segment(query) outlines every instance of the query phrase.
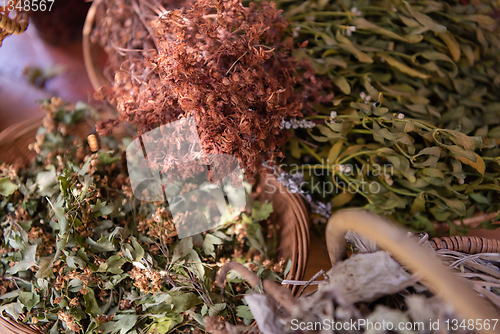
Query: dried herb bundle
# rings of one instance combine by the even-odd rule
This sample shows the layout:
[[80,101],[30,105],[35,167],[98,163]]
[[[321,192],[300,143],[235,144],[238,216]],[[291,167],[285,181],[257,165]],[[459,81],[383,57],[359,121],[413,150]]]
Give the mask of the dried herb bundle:
[[[434,232],[433,221],[447,222],[454,229],[454,220],[470,217],[478,212],[498,213],[500,200],[499,132],[500,128],[500,53],[499,24],[492,16],[497,2],[400,1],[342,1],[332,2],[312,1],[277,1],[293,24],[291,28],[298,43],[308,41],[307,49],[295,51],[297,56],[308,60],[315,69],[316,76],[327,75],[335,86],[336,95],[331,104],[315,107],[319,115],[305,118],[322,120],[315,130],[295,130],[289,148],[289,163],[313,162],[321,165],[302,168],[313,192],[336,207],[349,206],[364,206],[378,213],[392,213],[397,220],[416,230]],[[319,189],[313,185],[321,182]]]
[[[206,153],[230,154],[239,158],[240,163],[251,172],[257,171],[264,160],[272,160],[281,155],[280,148],[286,138],[280,125],[283,118],[300,116],[310,113],[313,105],[330,98],[321,98],[321,85],[307,68],[291,56],[292,40],[284,35],[287,24],[273,4],[264,3],[258,5],[251,3],[249,7],[243,6],[240,1],[205,1],[197,1],[190,9],[161,12],[154,18],[144,17],[143,23],[147,25],[150,35],[147,39],[142,32],[138,39],[155,43],[147,53],[124,60],[120,65],[121,69],[130,67],[132,71],[117,70],[117,66],[110,67],[116,71],[112,88],[102,90],[103,96],[116,105],[120,114],[120,121],[127,121],[137,125],[138,132],[142,133],[182,117],[194,116],[198,126],[202,145]],[[107,20],[113,22],[113,16],[108,16]],[[127,54],[135,51],[123,50]],[[127,22],[133,22],[133,16]]]
[[235,220],[208,232],[179,240],[165,203],[146,203],[137,201],[132,194],[123,151],[130,138],[121,143],[109,137],[101,137],[101,151],[92,154],[86,141],[69,135],[72,124],[90,116],[88,107],[79,103],[73,109],[54,98],[43,103],[48,114],[33,146],[37,153],[37,161],[29,168],[20,170],[6,164],[0,165],[0,218],[2,234],[0,244],[0,312],[17,320],[36,325],[51,333],[128,333],[184,331],[195,333],[204,332],[203,317],[217,315],[236,325],[247,325],[253,320],[247,306],[242,303],[242,296],[248,288],[236,275],[229,279],[231,287],[225,291],[224,300],[214,283],[216,271],[230,260],[244,262],[260,276],[278,280],[290,270],[291,262],[277,261],[275,254],[279,233],[277,226],[263,223],[272,211],[271,203],[254,202],[252,208]]

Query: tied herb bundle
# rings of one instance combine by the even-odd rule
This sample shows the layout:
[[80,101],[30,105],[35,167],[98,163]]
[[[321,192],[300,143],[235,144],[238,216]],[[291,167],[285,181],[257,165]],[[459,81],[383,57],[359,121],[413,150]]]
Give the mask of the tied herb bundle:
[[[335,95],[331,105],[320,105],[315,108],[319,115],[304,118],[318,122],[315,129],[291,129],[293,135],[288,148],[289,156],[288,165],[308,163],[310,165],[291,168],[291,172],[303,172],[311,190],[334,207],[351,206],[364,206],[378,213],[392,214],[394,218],[414,229],[434,233],[434,222],[448,223],[453,234],[458,221],[482,212],[494,214],[500,209],[499,193],[500,83],[500,45],[497,3],[492,1],[361,1],[344,0],[334,2],[312,1],[278,1],[287,18],[293,22],[291,29],[297,43],[308,42],[307,47],[294,53],[300,59],[307,59],[318,76],[327,76],[335,86]],[[496,227],[484,223],[483,228]]]
[[272,204],[255,202],[252,207],[235,220],[208,232],[179,240],[166,204],[139,202],[132,196],[123,151],[130,139],[124,139],[121,143],[110,137],[101,138],[101,151],[92,155],[86,141],[69,135],[72,125],[90,116],[88,107],[79,103],[72,109],[54,99],[43,103],[47,115],[32,148],[38,153],[37,159],[30,168],[20,170],[11,165],[3,164],[0,169],[0,220],[3,234],[0,251],[0,289],[2,314],[36,326],[50,333],[140,333],[144,332],[161,333],[172,331],[205,332],[204,317],[218,316],[235,325],[251,324],[253,317],[242,299],[249,287],[236,275],[230,275],[224,296],[215,284],[215,276],[221,266],[231,260],[244,263],[260,276],[280,281],[291,268],[291,262],[275,261],[279,230],[277,226],[264,223],[272,211]]
[[[144,0],[139,8],[134,1],[110,2],[111,14],[98,22],[93,36],[111,52],[110,69],[130,67],[130,71],[116,70],[110,80],[113,84],[101,90],[101,96],[115,105],[120,115],[118,120],[102,125],[101,130],[106,130],[118,122],[131,122],[142,133],[182,117],[192,117],[196,120],[202,145],[208,154],[228,154],[238,158],[241,166],[250,174],[260,170],[262,162],[282,157],[281,147],[287,138],[280,126],[283,117],[297,117],[310,113],[314,104],[328,100],[320,94],[322,85],[315,77],[309,67],[296,60],[291,54],[293,47],[292,39],[284,33],[288,25],[273,3],[252,3],[246,8],[240,0],[222,1],[203,0],[177,10],[163,11],[159,1],[151,1],[147,7]],[[110,47],[117,39],[120,43],[126,35],[110,36],[106,33],[110,22],[119,25],[125,20],[124,31],[134,32],[134,27],[139,26],[144,44],[131,42],[119,52],[131,57],[115,57],[116,50]],[[130,50],[133,45],[144,49],[141,54],[141,49]],[[121,14],[112,10],[120,6]]]

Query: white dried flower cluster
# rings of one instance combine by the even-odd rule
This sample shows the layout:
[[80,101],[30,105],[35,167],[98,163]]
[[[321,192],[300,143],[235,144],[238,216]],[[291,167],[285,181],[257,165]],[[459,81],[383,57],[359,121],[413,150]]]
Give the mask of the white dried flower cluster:
[[404,119],[405,115],[403,113],[399,113],[397,116],[398,119],[400,120]]
[[327,219],[331,216],[331,212],[332,208],[330,203],[325,204],[319,201],[313,201],[312,196],[304,191],[301,186],[304,181],[302,173],[295,173],[291,174],[284,172],[279,172],[277,167],[267,162],[263,162],[263,166],[272,170],[278,181],[286,188],[292,193],[296,193],[301,195],[311,206],[312,212],[321,216],[316,222],[320,221],[326,223]]
[[349,165],[339,165],[338,168],[339,172],[342,173],[347,173],[347,174],[351,172],[352,170],[351,166]]
[[313,121],[304,119],[300,120],[295,119],[297,118],[292,118],[291,120],[287,121],[283,118],[281,123],[280,126],[281,129],[288,129],[293,128],[291,129],[304,128],[312,128],[316,125]]
[[331,111],[330,116],[330,117],[333,121],[337,116],[337,112],[335,111]]
[[300,26],[296,26],[292,31],[292,35],[295,39],[296,38],[299,36],[299,32],[301,29],[301,27]]
[[393,181],[390,175],[389,174],[385,174],[384,177],[384,179],[387,184],[387,185],[391,186],[393,185]]
[[303,190],[301,189],[301,185],[303,181],[303,175],[302,173],[298,173],[290,174],[285,172],[281,172],[277,178],[278,181],[283,185],[292,193],[299,193],[303,194]]
[[356,15],[360,16],[362,15],[362,11],[361,11],[356,7],[352,7],[351,10],[352,13]]
[[368,103],[372,100],[372,98],[370,95],[366,95],[366,93],[365,92],[361,92],[360,95],[360,97],[366,105]]
[[356,30],[356,26],[350,26],[346,28],[346,34],[347,36],[351,36],[353,31],[354,33]]
[[[326,204],[322,202],[316,201],[310,201],[311,209],[312,213],[317,214],[325,218],[329,218],[331,216],[332,206],[330,202]],[[323,222],[326,222],[326,219],[320,219],[319,221]],[[314,222],[318,222],[318,221],[314,221]]]

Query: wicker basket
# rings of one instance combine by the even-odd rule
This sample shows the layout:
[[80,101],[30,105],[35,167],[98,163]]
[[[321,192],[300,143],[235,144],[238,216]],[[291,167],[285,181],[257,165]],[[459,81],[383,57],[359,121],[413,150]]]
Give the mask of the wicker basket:
[[[291,193],[282,186],[274,177],[270,175],[259,179],[255,188],[258,200],[268,200],[272,202],[274,211],[271,216],[271,220],[280,225],[282,235],[280,242],[278,255],[283,258],[292,260],[292,267],[286,279],[302,279],[308,257],[309,243],[309,224],[307,211],[300,197]],[[28,165],[35,156],[35,152],[28,149],[28,145],[35,141],[37,130],[42,124],[42,118],[36,118],[11,126],[0,133],[0,163],[5,162]],[[0,334],[37,333],[44,332],[39,327],[26,325],[9,318],[0,317]],[[82,137],[86,137],[92,128],[85,122],[77,125],[70,129],[70,134]],[[277,190],[270,193],[269,189]],[[292,291],[296,293],[296,286]]]
[[91,43],[90,36],[95,23],[95,18],[97,7],[100,3],[100,1],[93,1],[93,2],[87,14],[83,30],[83,53],[86,71],[94,90],[98,91],[104,85],[108,83],[103,74],[103,68],[99,62],[100,56],[105,52],[97,45]]
[[[470,284],[450,271],[427,249],[411,238],[407,238],[407,231],[399,226],[395,225],[380,217],[366,211],[355,209],[347,209],[338,212],[330,218],[326,231],[327,246],[331,261],[333,265],[341,261],[346,251],[345,233],[350,230],[355,232],[376,242],[379,247],[391,253],[394,258],[404,265],[409,271],[417,274],[420,281],[426,285],[435,293],[452,305],[459,316],[466,320],[487,319],[497,319],[499,315],[496,310],[477,295]],[[477,253],[477,251],[498,252],[498,242],[495,247],[485,238],[478,238],[471,242],[468,250],[459,247],[459,240],[444,241],[449,247],[442,247],[443,240],[435,238],[431,244],[436,249],[448,248],[463,252]],[[476,241],[490,245],[492,247],[471,247]],[[479,330],[483,333],[498,333],[498,330]],[[461,241],[467,241],[467,237]]]
[[[6,9],[0,6],[0,46],[2,45],[2,41],[7,37],[14,34],[19,34],[23,32],[27,29],[28,25],[28,13],[24,12],[10,12]],[[3,4],[7,4],[7,2],[3,2]]]

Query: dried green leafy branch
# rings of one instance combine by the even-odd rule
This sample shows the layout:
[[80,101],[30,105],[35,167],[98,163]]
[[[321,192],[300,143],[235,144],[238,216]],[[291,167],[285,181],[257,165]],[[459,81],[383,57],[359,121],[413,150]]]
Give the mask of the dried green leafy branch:
[[258,276],[281,280],[291,267],[283,261],[274,261],[278,230],[268,224],[262,224],[273,210],[271,204],[254,202],[252,207],[235,220],[208,232],[179,240],[165,203],[143,203],[134,199],[130,186],[123,151],[129,139],[119,142],[111,138],[101,138],[101,152],[91,153],[86,141],[67,134],[71,126],[89,114],[89,109],[80,103],[73,110],[58,100],[43,102],[48,114],[33,146],[39,155],[31,168],[20,170],[4,163],[0,169],[0,219],[2,231],[0,254],[0,311],[4,314],[40,326],[50,333],[139,333],[145,331],[166,333],[175,330],[205,332],[204,317],[218,315],[235,325],[249,325],[254,319],[242,300],[249,287],[237,276],[228,277],[230,284],[223,296],[215,284],[215,275],[223,264],[232,260],[247,264]]
[[[495,212],[499,210],[500,172],[498,147],[500,135],[500,53],[499,24],[491,15],[498,3],[491,1],[465,3],[438,1],[381,1],[375,2],[346,0],[333,2],[311,1],[278,1],[278,5],[285,10],[284,14],[292,23],[291,32],[299,45],[308,42],[306,47],[294,52],[297,57],[308,60],[318,76],[328,76],[336,88],[332,105],[317,105],[318,116],[305,117],[318,123],[315,130],[291,130],[294,134],[289,144],[288,165],[314,162],[313,166],[297,167],[305,176],[311,191],[336,206],[365,206],[379,213],[390,213],[399,221],[414,229],[434,232],[433,221],[448,222],[454,234],[454,219],[468,218],[478,212]],[[355,191],[342,191],[351,184]],[[366,182],[365,189],[359,189],[360,182]],[[482,227],[495,227],[487,224]]]
[[[495,148],[490,149],[484,148],[482,138],[478,136],[468,136],[458,131],[438,128],[431,124],[413,119],[399,118],[397,114],[389,113],[387,108],[364,104],[352,103],[352,107],[331,121],[329,116],[315,116],[316,119],[324,119],[325,123],[316,125],[316,130],[309,130],[308,136],[317,142],[333,143],[315,151],[302,142],[291,153],[300,158],[304,153],[312,155],[318,161],[309,165],[292,167],[292,172],[303,171],[305,179],[313,185],[324,181],[320,189],[335,193],[331,203],[335,207],[342,207],[352,200],[352,205],[359,205],[366,201],[366,207],[380,214],[393,213],[402,221],[407,221],[409,226],[415,229],[433,232],[432,220],[445,221],[472,216],[476,211],[493,212],[500,210],[497,199],[500,188],[498,184],[500,160]],[[325,189],[324,184],[334,184],[336,188]],[[353,199],[356,193],[362,196],[357,201]]]

